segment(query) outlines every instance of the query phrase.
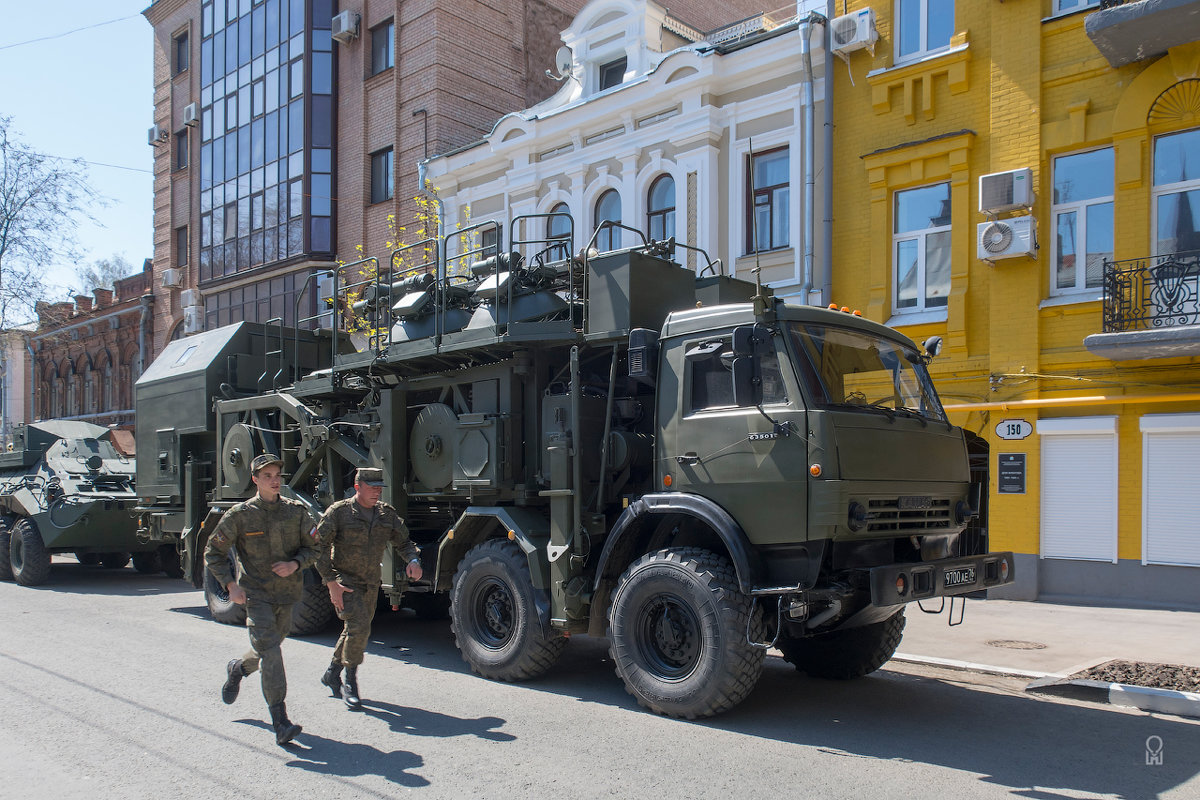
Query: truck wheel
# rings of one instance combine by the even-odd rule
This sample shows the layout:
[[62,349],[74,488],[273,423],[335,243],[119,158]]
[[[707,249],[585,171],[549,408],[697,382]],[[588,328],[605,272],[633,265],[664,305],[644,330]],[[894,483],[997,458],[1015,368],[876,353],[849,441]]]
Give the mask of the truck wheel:
[[324,631],[336,616],[327,588],[314,570],[310,569],[304,572],[304,587],[301,600],[293,606],[291,635],[300,636],[312,635]]
[[86,553],[76,552],[75,556],[77,560],[81,565],[88,566],[93,566],[100,563],[100,558],[98,554],[92,553]]
[[537,608],[536,590],[533,586],[527,560],[517,544],[493,538],[471,549],[460,562],[454,578],[451,596],[452,631],[463,658],[477,674],[489,679],[507,681],[531,679],[544,673],[553,665],[566,645],[566,637],[544,632]]
[[48,579],[51,566],[51,555],[46,549],[40,534],[32,520],[22,518],[13,529],[10,536],[9,557],[13,577],[21,585],[30,586],[42,584]]
[[10,581],[14,580],[10,559],[11,535],[12,520],[0,520],[0,581]]
[[155,574],[162,570],[161,558],[158,550],[149,551],[134,553],[132,556],[133,564],[136,571],[143,574]]
[[170,543],[160,546],[158,551],[161,564],[161,568],[167,577],[177,579],[183,578],[184,573],[180,554],[175,545]]
[[131,554],[127,552],[109,552],[100,555],[100,562],[103,567],[110,569],[121,569],[128,565],[131,559]]
[[[204,575],[204,589],[206,601],[211,615],[214,620],[220,623],[232,625],[245,625],[246,615],[245,607],[232,602],[229,598],[227,589],[219,583],[209,570],[205,568]],[[231,568],[237,570],[232,550],[229,555]]]
[[747,634],[758,642],[764,637],[761,612],[752,607],[750,598],[739,590],[735,570],[726,558],[698,547],[659,550],[635,561],[620,578],[609,611],[610,652],[618,675],[641,705],[657,713],[690,719],[718,714],[740,703],[754,687],[763,669],[764,651],[747,643]]
[[404,605],[412,609],[419,619],[433,621],[446,619],[449,614],[451,600],[450,595],[443,593],[412,593],[404,595]]
[[780,637],[777,646],[786,661],[793,664],[798,670],[819,678],[846,680],[864,676],[877,670],[893,656],[901,640],[906,621],[903,608],[897,613],[886,620],[864,626],[803,638]]

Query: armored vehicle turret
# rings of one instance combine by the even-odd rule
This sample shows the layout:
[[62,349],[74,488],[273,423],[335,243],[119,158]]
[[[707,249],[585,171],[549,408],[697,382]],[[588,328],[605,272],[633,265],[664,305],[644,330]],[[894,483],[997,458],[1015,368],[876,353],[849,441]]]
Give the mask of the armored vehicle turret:
[[13,451],[0,454],[0,580],[15,580],[24,585],[37,585],[49,578],[52,554],[73,552],[81,563],[117,568],[126,566],[132,557],[139,572],[165,571],[174,577],[181,574],[174,545],[137,540],[137,524],[132,512],[136,504],[134,459],[116,450],[108,429],[82,421],[51,420],[26,424],[16,429]]

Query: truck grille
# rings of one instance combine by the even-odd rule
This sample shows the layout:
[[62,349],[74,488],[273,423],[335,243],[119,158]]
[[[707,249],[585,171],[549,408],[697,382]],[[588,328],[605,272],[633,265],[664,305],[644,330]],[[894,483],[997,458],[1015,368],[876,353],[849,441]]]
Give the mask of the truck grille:
[[867,532],[881,534],[917,534],[943,531],[951,528],[951,503],[949,499],[933,498],[928,507],[916,509],[909,508],[901,509],[899,498],[869,500]]

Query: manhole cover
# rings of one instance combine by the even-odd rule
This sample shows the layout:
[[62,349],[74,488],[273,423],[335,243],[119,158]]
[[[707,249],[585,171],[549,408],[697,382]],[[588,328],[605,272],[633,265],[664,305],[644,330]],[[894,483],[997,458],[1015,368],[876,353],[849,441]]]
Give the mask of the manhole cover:
[[1016,640],[992,640],[987,642],[987,644],[994,647],[1018,650],[1034,650],[1045,649],[1047,645],[1035,642]]

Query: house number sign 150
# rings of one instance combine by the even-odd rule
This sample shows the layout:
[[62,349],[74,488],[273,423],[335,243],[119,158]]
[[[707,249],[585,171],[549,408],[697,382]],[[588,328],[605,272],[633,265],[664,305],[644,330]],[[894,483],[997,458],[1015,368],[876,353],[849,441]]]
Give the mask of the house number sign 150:
[[1033,433],[1033,426],[1029,421],[1021,419],[1004,419],[996,427],[996,433],[999,438],[1007,440],[1018,440],[1025,439]]

